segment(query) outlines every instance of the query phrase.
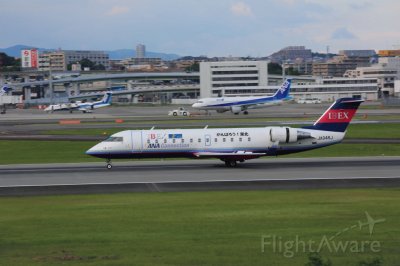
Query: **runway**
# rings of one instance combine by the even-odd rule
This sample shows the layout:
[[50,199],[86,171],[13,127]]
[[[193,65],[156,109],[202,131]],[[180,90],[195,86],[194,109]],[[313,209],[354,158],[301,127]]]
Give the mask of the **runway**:
[[107,170],[103,163],[68,164],[16,165],[0,166],[0,195],[25,195],[122,192],[137,191],[141,192],[150,191],[193,191],[237,189],[277,189],[343,187],[367,187],[400,186],[400,157],[361,157],[357,158],[337,158],[279,159],[275,158],[251,160],[240,165],[236,168],[226,168],[223,163],[217,160],[183,160],[149,161],[115,162],[113,170]]

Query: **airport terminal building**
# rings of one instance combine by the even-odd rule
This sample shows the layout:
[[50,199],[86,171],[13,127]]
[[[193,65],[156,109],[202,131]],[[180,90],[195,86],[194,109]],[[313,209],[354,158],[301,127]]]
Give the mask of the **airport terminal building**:
[[[200,98],[230,96],[257,96],[272,95],[282,82],[282,76],[276,75],[268,75],[268,61],[226,61],[222,62],[202,62],[200,65]],[[302,98],[317,98],[323,101],[331,101],[338,98],[345,97],[359,97],[369,100],[378,100],[378,79],[373,77],[361,78],[356,77],[352,78],[323,78],[308,76],[293,76],[291,94],[296,100]]]

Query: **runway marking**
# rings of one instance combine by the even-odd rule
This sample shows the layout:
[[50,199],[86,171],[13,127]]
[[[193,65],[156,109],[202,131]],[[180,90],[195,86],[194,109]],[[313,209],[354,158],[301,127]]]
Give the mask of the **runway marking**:
[[[206,180],[198,181],[194,180],[168,181],[152,181],[146,182],[142,181],[134,182],[107,183],[86,183],[66,184],[60,183],[62,184],[56,184],[34,185],[26,185],[4,186],[0,186],[0,188],[36,187],[40,187],[63,186],[76,186],[107,185],[119,185],[142,184],[153,184],[151,185],[160,184],[187,183],[206,183],[229,182],[249,182],[272,181],[306,181],[329,180],[357,180],[368,179],[366,180],[375,179],[396,179],[400,178],[400,176],[394,176],[390,177],[339,177],[317,178],[293,178],[275,179],[277,178],[271,179],[253,179],[245,180],[247,179],[235,180],[228,179],[226,180]],[[152,187],[157,191],[160,190],[156,187]]]

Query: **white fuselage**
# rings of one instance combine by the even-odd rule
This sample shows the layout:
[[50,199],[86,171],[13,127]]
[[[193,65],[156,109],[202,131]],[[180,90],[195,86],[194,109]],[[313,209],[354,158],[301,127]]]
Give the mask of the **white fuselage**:
[[[216,155],[208,157],[222,158],[221,153],[231,154],[234,153],[252,153],[260,155],[255,157],[293,153],[317,148],[334,144],[340,142],[343,138],[346,132],[337,132],[298,128],[280,127],[264,127],[262,128],[241,128],[185,129],[141,130],[129,130],[120,132],[113,135],[108,139],[96,145],[87,151],[87,154],[98,157],[111,159],[116,158],[137,158],[156,157],[160,158],[169,157],[190,157],[197,158],[207,154]],[[285,134],[290,132],[291,136]]]
[[265,101],[255,101],[263,97],[223,97],[221,98],[204,98],[199,100],[191,106],[200,110],[205,110],[228,111],[233,109],[231,108],[240,107],[244,110],[249,109],[253,109],[262,108],[266,107],[280,104],[288,99]]

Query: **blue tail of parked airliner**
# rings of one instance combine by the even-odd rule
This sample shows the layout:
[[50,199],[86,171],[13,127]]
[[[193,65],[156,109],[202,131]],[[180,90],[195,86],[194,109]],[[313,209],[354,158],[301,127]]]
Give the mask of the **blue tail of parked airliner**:
[[101,102],[101,104],[111,104],[112,97],[112,93],[110,92],[106,92],[106,93],[103,98]]
[[288,97],[290,91],[291,85],[291,79],[287,79],[281,86],[279,90],[273,95],[274,99],[283,99]]
[[6,94],[12,90],[12,88],[5,86],[3,86],[0,91],[0,95],[2,95]]

